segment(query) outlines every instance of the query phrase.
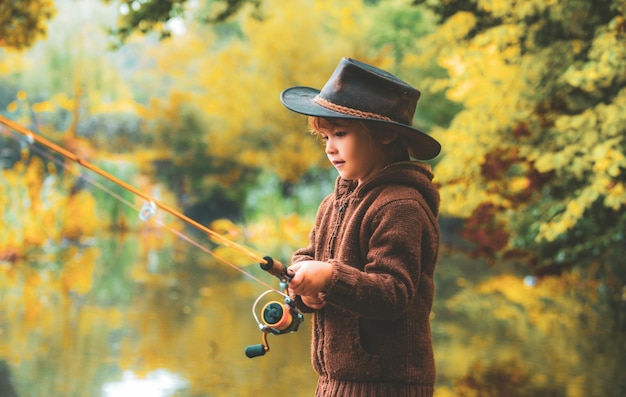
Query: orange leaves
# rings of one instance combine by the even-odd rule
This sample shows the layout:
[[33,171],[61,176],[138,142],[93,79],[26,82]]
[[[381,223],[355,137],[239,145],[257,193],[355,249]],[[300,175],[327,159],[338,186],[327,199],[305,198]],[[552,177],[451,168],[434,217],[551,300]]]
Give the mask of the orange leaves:
[[507,246],[509,235],[504,227],[503,222],[498,220],[497,215],[499,209],[492,205],[484,203],[475,209],[470,218],[466,221],[462,232],[462,236],[469,241],[475,244],[473,251],[474,256],[486,258],[489,260],[495,257],[495,255]]

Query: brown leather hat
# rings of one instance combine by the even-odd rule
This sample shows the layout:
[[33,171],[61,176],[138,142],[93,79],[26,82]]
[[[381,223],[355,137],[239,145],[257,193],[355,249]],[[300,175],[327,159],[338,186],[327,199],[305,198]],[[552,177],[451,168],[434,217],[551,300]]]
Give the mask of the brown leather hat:
[[438,155],[441,149],[440,144],[433,138],[412,126],[412,121],[420,94],[418,90],[386,71],[350,58],[343,58],[321,91],[312,87],[297,86],[286,89],[281,93],[281,102],[289,109],[298,113],[310,116],[367,120],[391,124],[408,139],[410,157],[422,160],[432,159]]

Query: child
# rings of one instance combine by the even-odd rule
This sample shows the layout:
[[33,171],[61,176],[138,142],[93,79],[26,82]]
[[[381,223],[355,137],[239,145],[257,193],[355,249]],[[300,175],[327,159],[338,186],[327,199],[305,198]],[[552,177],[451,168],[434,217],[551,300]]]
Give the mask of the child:
[[334,192],[323,200],[319,208],[308,246],[295,251],[290,269],[296,272],[288,287],[303,312],[313,312],[312,364],[319,377],[316,396],[368,397],[403,396],[433,396],[435,369],[429,319],[434,293],[433,275],[439,247],[438,209],[440,196],[433,185],[430,166],[410,158],[425,160],[436,157],[440,150],[439,142],[411,126],[420,92],[387,72],[355,60],[344,58],[321,91],[307,87],[292,87],[282,92],[281,101],[289,110],[309,116],[309,127],[325,141],[326,154],[339,173]]

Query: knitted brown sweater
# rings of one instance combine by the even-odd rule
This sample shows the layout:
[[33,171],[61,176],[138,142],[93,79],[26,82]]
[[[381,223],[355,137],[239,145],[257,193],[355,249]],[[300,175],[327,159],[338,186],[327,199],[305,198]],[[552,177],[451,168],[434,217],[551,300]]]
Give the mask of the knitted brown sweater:
[[322,295],[326,304],[319,312],[308,308],[297,298],[298,305],[304,312],[313,312],[312,365],[320,377],[315,396],[367,397],[394,396],[432,396],[436,376],[429,319],[434,293],[433,276],[438,253],[439,241],[438,215],[439,195],[432,183],[432,174],[429,166],[418,162],[405,162],[388,166],[357,188],[356,183],[338,178],[334,193],[325,198],[319,207],[315,226],[310,235],[310,245],[293,253],[293,262],[308,260],[330,261],[333,265],[330,285]]

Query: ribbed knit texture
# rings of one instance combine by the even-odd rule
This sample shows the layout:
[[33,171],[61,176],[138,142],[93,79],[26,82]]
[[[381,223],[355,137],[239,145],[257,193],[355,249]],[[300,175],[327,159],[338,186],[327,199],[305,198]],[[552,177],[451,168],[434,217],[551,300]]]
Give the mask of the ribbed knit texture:
[[373,383],[342,381],[338,380],[321,378],[316,389],[316,397],[327,397],[331,396],[335,397],[354,396],[399,397],[432,397],[435,389],[431,386],[408,385],[397,383]]
[[334,266],[329,287],[322,295],[327,305],[315,312],[297,299],[298,306],[305,312],[313,312],[312,366],[320,376],[316,393],[317,397],[432,396],[436,375],[429,319],[434,293],[433,277],[439,246],[438,210],[439,196],[431,181],[432,173],[427,165],[417,162],[405,162],[389,166],[361,185],[338,178],[335,191],[321,202],[309,246],[294,252],[293,261],[312,260],[330,261]]

